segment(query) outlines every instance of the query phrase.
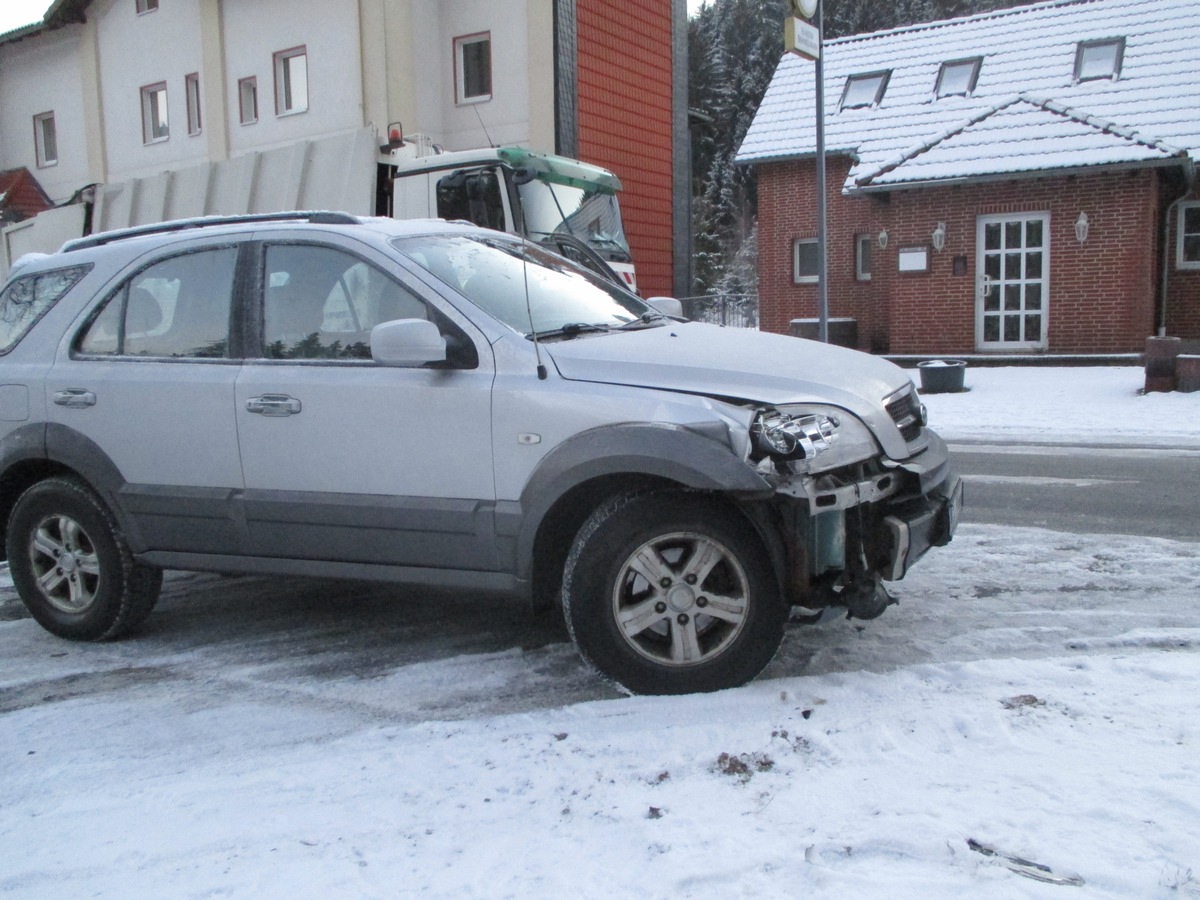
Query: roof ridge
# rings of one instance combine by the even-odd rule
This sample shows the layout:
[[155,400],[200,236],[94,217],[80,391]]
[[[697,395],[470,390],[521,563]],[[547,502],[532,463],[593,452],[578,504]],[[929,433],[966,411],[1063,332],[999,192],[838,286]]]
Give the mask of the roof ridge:
[[1174,146],[1152,136],[1143,137],[1138,131],[1119,124],[1113,121],[1065,104],[1053,99],[1022,91],[1018,98],[1048,111],[1096,129],[1176,156],[1187,156],[1189,151]]
[[950,27],[966,22],[999,18],[1011,15],[1022,14],[1039,9],[1104,2],[1104,0],[1041,0],[1043,1],[947,19],[936,20],[872,32],[844,36],[823,41],[827,45],[846,44],[907,33]]
[[923,153],[1005,108],[1024,99],[1021,94],[1014,94],[1006,99],[974,114],[966,119],[944,130],[935,136],[908,148],[896,156],[879,165],[873,170],[855,178],[855,185],[861,187],[878,177],[884,175]]
[[854,178],[855,188],[865,187],[878,178],[895,170],[916,157],[933,149],[950,138],[962,133],[972,126],[1017,103],[1025,103],[1099,131],[1173,156],[1188,158],[1189,152],[1150,136],[1143,137],[1135,130],[1052,99],[1027,92],[1020,92],[971,116],[919,144],[914,145],[869,171]]

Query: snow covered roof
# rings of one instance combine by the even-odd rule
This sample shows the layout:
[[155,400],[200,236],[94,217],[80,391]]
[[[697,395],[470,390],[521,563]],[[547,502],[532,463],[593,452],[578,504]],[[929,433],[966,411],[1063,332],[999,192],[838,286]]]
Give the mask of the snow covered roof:
[[[1194,0],[1054,0],[1007,10],[829,41],[824,44],[826,152],[851,156],[854,161],[843,190],[879,190],[944,181],[1101,166],[1174,164],[1200,155],[1200,21]],[[812,61],[785,55],[737,155],[741,164],[803,157],[815,154],[815,82]],[[1076,79],[1076,61],[1079,42],[1124,40],[1117,78]],[[970,95],[935,96],[935,88],[943,62],[982,57],[977,83]],[[849,76],[891,70],[879,105],[838,109]]]

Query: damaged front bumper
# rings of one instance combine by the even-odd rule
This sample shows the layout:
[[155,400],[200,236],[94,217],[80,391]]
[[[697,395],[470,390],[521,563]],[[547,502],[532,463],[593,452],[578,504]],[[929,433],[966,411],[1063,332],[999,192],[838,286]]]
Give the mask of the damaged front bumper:
[[950,467],[946,444],[934,432],[926,432],[928,444],[920,454],[902,462],[878,458],[850,471],[787,479],[776,484],[789,564],[788,590],[794,604],[807,607],[848,606],[855,617],[868,618],[878,614],[890,602],[880,582],[900,580],[931,547],[947,545],[956,530],[963,503],[963,481]]
[[949,543],[957,527],[963,503],[963,483],[960,476],[952,474],[931,492],[883,517],[882,521],[890,539],[890,549],[881,576],[884,580],[895,581],[902,579],[909,569],[929,548]]

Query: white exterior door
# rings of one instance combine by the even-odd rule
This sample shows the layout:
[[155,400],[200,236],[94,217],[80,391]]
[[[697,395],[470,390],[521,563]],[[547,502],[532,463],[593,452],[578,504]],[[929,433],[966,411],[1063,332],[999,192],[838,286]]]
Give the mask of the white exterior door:
[[977,221],[976,324],[976,343],[979,350],[1030,350],[1046,348],[1049,277],[1049,213],[1026,213],[1012,215],[982,216]]

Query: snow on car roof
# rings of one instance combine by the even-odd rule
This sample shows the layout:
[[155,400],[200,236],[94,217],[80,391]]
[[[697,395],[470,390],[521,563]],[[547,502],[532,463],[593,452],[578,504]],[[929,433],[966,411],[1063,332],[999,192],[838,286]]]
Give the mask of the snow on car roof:
[[[829,41],[824,44],[826,149],[829,154],[849,155],[853,160],[844,190],[1098,165],[1176,163],[1186,155],[1200,155],[1200,120],[1195,116],[1200,66],[1200,21],[1195,16],[1195,0],[1055,0],[1045,3]],[[810,156],[815,152],[815,87],[812,61],[785,54],[736,158],[742,164]],[[1076,79],[1079,43],[1119,41],[1117,78]],[[840,109],[843,88],[851,75],[892,70],[879,105]],[[943,63],[981,57],[977,83],[969,95],[936,96],[935,89]]]

